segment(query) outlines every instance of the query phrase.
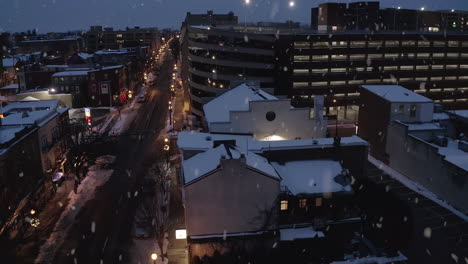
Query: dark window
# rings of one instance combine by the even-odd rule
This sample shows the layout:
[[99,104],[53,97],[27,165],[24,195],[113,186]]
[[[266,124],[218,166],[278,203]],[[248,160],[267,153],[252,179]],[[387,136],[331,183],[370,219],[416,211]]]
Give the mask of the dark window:
[[416,105],[411,105],[410,111],[410,115],[411,117],[415,117],[416,115]]
[[266,113],[266,118],[268,121],[272,121],[276,118],[276,114],[274,112],[270,111]]

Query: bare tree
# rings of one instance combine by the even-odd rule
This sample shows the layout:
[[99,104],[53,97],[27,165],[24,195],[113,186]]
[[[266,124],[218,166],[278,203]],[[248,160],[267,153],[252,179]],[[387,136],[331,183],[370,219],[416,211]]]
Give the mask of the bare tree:
[[155,234],[157,238],[157,243],[161,251],[161,257],[163,262],[167,252],[164,252],[164,241],[165,241],[167,232],[171,229],[171,224],[168,220],[169,211],[168,204],[169,206],[170,180],[171,171],[170,164],[164,159],[159,159],[152,165],[148,171],[148,176],[155,180],[156,193],[153,197],[152,208],[154,212],[153,217],[153,225],[155,229]]

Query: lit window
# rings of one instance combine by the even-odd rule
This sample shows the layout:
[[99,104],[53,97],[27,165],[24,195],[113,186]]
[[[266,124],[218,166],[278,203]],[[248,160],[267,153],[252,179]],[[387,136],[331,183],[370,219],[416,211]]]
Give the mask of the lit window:
[[384,69],[386,71],[391,71],[398,70],[397,66],[385,66]]
[[299,208],[305,208],[307,205],[307,199],[299,199]]
[[415,41],[402,41],[401,45],[404,46],[408,46],[410,47],[415,46]]
[[346,68],[331,68],[331,72],[346,72]]
[[435,70],[439,70],[444,68],[444,66],[442,65],[432,65],[432,69]]
[[368,54],[368,58],[372,59],[381,58],[382,58],[382,54]]
[[280,210],[285,211],[283,210],[288,210],[288,201],[286,200],[281,200],[280,209]]
[[399,41],[385,41],[385,46],[388,47],[398,47],[399,45]]
[[363,54],[353,54],[351,55],[350,56],[350,60],[354,60],[365,59],[365,55]]
[[429,53],[418,53],[417,56],[419,58],[429,58]]
[[332,60],[344,60],[348,57],[347,56],[343,54],[338,54],[340,55],[331,55]]
[[312,58],[313,61],[319,61],[328,60],[328,55],[313,55]]
[[436,58],[441,58],[445,57],[445,54],[443,53],[433,53],[433,57]]
[[322,206],[323,202],[323,198],[321,197],[317,197],[315,200],[315,206],[318,207]]
[[333,41],[332,44],[333,47],[347,47],[347,42],[343,41]]
[[382,41],[369,41],[368,43],[368,47],[381,47],[382,45]]
[[413,66],[400,66],[400,70],[413,70]]
[[447,44],[443,41],[434,41],[433,44],[434,47],[445,47],[445,44]]
[[326,73],[328,72],[328,68],[319,69],[321,68],[317,69],[312,69],[312,73]]
[[327,48],[328,46],[328,42],[314,42],[313,45],[314,48]]
[[416,70],[427,70],[429,66],[427,65],[418,65],[417,67],[416,65]]
[[294,56],[294,61],[309,61],[310,57],[308,56]]
[[326,86],[327,84],[327,82],[312,82],[312,86]]
[[348,81],[348,84],[362,84],[365,82],[362,80],[352,80]]
[[345,85],[346,84],[345,81],[332,81],[331,80],[330,85]]
[[308,83],[306,82],[293,82],[293,87],[307,87],[308,85]]
[[364,48],[366,46],[366,42],[364,41],[351,41],[350,46],[353,48]]
[[307,69],[294,69],[293,71],[295,76],[296,75],[301,75],[308,74],[309,72],[309,70]]
[[385,58],[398,58],[399,54],[397,53],[386,53],[385,56]]
[[430,46],[430,42],[428,41],[418,41],[418,46],[421,47],[428,47]]
[[309,48],[310,46],[311,45],[307,42],[294,42],[294,48],[300,49]]

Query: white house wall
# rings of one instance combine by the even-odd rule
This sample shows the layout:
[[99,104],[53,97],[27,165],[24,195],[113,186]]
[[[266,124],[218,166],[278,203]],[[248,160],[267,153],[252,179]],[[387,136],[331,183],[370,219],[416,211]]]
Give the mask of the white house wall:
[[[266,138],[274,136],[278,139],[313,138],[320,138],[325,136],[326,130],[326,124],[322,127],[316,127],[315,120],[310,118],[310,112],[309,108],[295,109],[290,107],[290,100],[272,100],[268,101],[250,101],[250,111],[246,111],[230,112],[230,122],[222,123],[209,123],[210,132],[221,133],[253,134],[256,140],[263,140]],[[271,121],[266,120],[266,114],[271,111],[275,113],[276,117]]]

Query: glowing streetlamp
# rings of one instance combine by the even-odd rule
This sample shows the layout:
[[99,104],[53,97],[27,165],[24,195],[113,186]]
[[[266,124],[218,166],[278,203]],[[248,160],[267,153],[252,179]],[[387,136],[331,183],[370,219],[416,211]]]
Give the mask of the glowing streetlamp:
[[33,215],[37,212],[33,209],[31,209],[30,212],[31,215]]
[[421,7],[421,9],[419,10],[424,11],[425,9],[425,7]]
[[156,260],[158,256],[157,255],[156,253],[152,253],[151,255],[151,259],[152,259],[154,264],[156,264]]
[[250,4],[250,0],[246,0],[244,1],[245,5],[249,5]]
[[290,1],[289,3],[289,7],[291,7],[291,8],[295,6],[295,2],[294,1]]

